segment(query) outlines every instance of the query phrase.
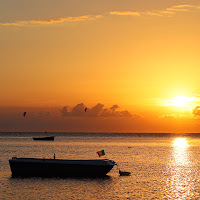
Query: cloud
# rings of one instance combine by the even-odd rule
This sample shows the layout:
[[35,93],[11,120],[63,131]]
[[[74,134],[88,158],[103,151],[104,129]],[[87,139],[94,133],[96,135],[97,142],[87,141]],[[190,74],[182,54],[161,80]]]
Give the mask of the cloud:
[[114,112],[115,112],[116,109],[120,107],[117,105],[112,105],[114,106],[110,107],[110,110]]
[[143,12],[129,11],[114,11],[110,12],[110,15],[119,15],[136,16],[170,16],[176,14],[178,12],[187,12],[191,11],[198,10],[200,9],[200,6],[194,5],[176,5],[162,10],[148,11]]
[[200,106],[196,106],[193,111],[192,113],[193,113],[195,117],[200,116]]
[[64,106],[62,110],[61,111],[62,116],[67,117],[82,117],[86,116],[86,114],[85,110],[86,106],[82,103],[78,104],[75,106],[70,110],[68,106]]
[[61,111],[61,113],[64,117],[65,116],[68,114],[68,107],[66,106],[65,105]]
[[103,17],[101,16],[103,15],[86,15],[84,16],[68,17],[62,18],[58,18],[42,19],[36,19],[24,21],[19,21],[7,23],[0,23],[0,25],[5,26],[18,26],[34,24],[51,24],[67,22],[76,22],[88,20],[93,20],[99,18]]
[[181,11],[188,11],[192,9],[199,9],[199,6],[191,5],[175,5],[177,6],[173,6],[171,7],[166,9],[166,10]]
[[113,105],[112,107],[108,108],[104,108],[104,105],[100,103],[99,103],[94,106],[90,108],[87,108],[87,109],[86,113],[85,110],[86,106],[82,103],[78,104],[70,110],[68,107],[69,106],[64,106],[61,111],[61,115],[64,117],[140,117],[137,115],[132,115],[129,111],[125,110],[121,111],[117,111],[117,109],[120,107],[117,105]]
[[172,16],[179,12],[188,12],[198,10],[200,9],[200,6],[196,5],[177,5],[164,9],[160,10],[156,10],[150,11],[148,10],[143,12],[139,11],[133,11],[129,10],[123,11],[115,10],[117,11],[111,11],[108,13],[104,13],[104,15],[94,15],[72,16],[65,17],[59,18],[38,19],[25,20],[10,22],[0,22],[0,26],[22,26],[26,25],[43,24],[55,24],[67,22],[77,22],[89,20],[93,20],[104,17],[105,16],[111,15],[126,16],[133,16],[137,17],[144,16],[154,16],[167,17]]
[[158,117],[158,118],[165,119],[178,119],[176,120],[181,119],[192,119],[193,117],[190,112],[190,115],[189,113],[187,114],[177,114],[171,113],[173,114],[164,114]]
[[110,12],[110,15],[128,15],[139,16],[142,14],[139,12],[125,11],[114,11]]
[[169,119],[173,119],[177,117],[175,114],[167,114],[159,116],[159,118]]

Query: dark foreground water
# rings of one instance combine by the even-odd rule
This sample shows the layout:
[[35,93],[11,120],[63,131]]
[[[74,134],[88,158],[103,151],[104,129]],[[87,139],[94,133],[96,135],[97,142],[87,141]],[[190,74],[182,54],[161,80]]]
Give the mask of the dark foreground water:
[[[173,136],[163,135],[160,138],[155,135],[113,134],[95,134],[81,133],[77,134],[73,133],[54,133],[48,135],[55,135],[55,141],[33,141],[32,136],[44,136],[44,133],[0,133],[0,199],[20,199],[28,199],[117,199],[200,199],[200,138],[196,136],[195,137],[187,136]],[[12,178],[8,160],[14,156],[19,157],[53,158],[53,154],[56,153],[56,158],[65,159],[95,159],[99,157],[96,152],[104,148],[106,154],[106,158],[113,160],[118,163],[119,167],[123,170],[131,172],[131,176],[124,177],[120,176],[116,167],[110,172],[106,178],[32,178]]]

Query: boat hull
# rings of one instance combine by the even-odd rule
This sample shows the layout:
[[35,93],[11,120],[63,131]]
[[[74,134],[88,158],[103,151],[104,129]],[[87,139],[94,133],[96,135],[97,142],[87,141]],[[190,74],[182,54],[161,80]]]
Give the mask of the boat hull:
[[16,158],[9,160],[9,161],[12,174],[13,177],[20,176],[25,176],[25,177],[29,176],[50,177],[100,177],[104,176],[112,169],[115,164],[115,162],[110,160],[104,159],[106,160],[69,160],[49,159],[45,159],[25,158]]
[[45,140],[50,141],[54,141],[54,136],[49,136],[51,137],[33,137],[33,140],[44,140],[47,141]]

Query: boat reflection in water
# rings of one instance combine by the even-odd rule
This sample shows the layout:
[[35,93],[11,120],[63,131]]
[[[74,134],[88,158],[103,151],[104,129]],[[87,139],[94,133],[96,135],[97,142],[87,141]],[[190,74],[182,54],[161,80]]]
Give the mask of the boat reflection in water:
[[170,161],[168,170],[169,170],[170,175],[168,179],[167,180],[167,192],[169,194],[165,196],[167,196],[171,199],[189,199],[194,198],[193,186],[193,182],[192,181],[194,177],[194,173],[191,160],[190,161],[189,146],[187,139],[183,138],[177,138],[173,140],[172,147],[171,161]]

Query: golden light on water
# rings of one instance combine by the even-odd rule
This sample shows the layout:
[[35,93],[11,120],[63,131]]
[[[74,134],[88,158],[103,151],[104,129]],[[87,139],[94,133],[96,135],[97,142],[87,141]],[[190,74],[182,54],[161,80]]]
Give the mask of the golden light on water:
[[173,141],[173,146],[179,148],[186,148],[188,146],[188,142],[187,139],[183,138],[178,138]]
[[174,152],[173,150],[174,163],[176,163],[178,165],[187,165],[188,163],[187,148],[189,146],[188,142],[186,138],[176,138],[173,142]]
[[171,175],[168,181],[168,186],[171,193],[172,199],[190,199],[194,197],[192,192],[193,188],[193,184],[191,181],[191,174],[192,164],[190,159],[190,155],[188,150],[189,148],[189,144],[187,139],[185,138],[177,138],[172,141],[172,149],[171,160],[169,164],[170,173]]

